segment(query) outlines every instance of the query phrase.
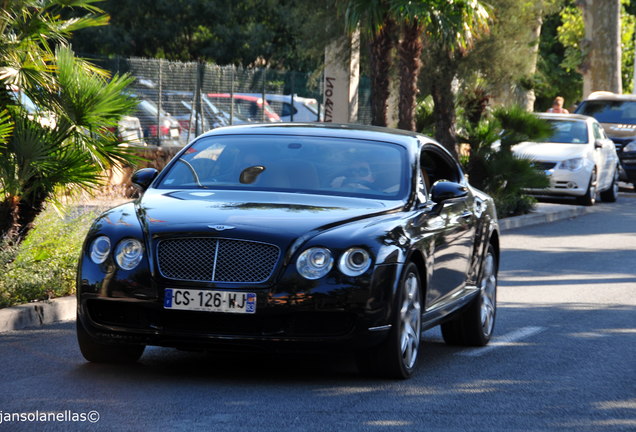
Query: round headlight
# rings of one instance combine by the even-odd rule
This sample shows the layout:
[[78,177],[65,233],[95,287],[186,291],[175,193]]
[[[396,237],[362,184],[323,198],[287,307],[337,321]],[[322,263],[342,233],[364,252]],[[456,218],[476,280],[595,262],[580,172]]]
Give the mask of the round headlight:
[[94,239],[90,247],[90,257],[92,261],[96,264],[102,264],[107,258],[110,252],[111,244],[109,238],[105,236],[101,236]]
[[367,271],[371,264],[371,258],[369,254],[366,250],[359,248],[351,248],[342,255],[339,261],[339,269],[345,275],[354,277],[362,274]]
[[585,160],[582,158],[575,158],[571,159],[565,160],[561,162],[561,167],[568,170],[572,171],[576,171],[580,169],[584,166]]
[[143,257],[143,253],[144,249],[142,244],[139,240],[128,238],[130,239],[125,239],[119,242],[115,251],[115,260],[120,267],[125,270],[132,270],[139,264]]
[[318,279],[326,275],[331,269],[333,265],[333,257],[331,251],[325,248],[315,247],[306,250],[299,256],[296,265],[298,271],[304,278],[312,280]]

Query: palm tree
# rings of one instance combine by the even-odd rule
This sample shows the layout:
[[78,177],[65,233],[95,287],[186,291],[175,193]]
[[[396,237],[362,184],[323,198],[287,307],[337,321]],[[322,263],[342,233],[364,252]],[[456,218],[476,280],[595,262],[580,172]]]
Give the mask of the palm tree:
[[[85,27],[106,24],[107,18],[92,4],[96,0],[75,0],[71,3],[66,0],[4,0],[0,18],[0,141],[0,235],[17,242],[26,232],[46,201],[54,197],[56,191],[62,188],[67,191],[76,188],[90,189],[100,183],[103,171],[115,163],[128,163],[134,160],[133,156],[118,146],[113,130],[121,116],[134,107],[134,101],[122,93],[132,79],[116,76],[109,80],[107,72],[75,56],[67,44],[72,32]],[[87,16],[63,20],[60,14],[67,5],[72,3],[73,7],[87,12]]]
[[388,126],[387,112],[392,64],[392,52],[396,43],[396,23],[390,13],[390,0],[349,0],[344,7],[345,24],[347,31],[352,32],[359,27],[364,34],[370,37],[370,49],[371,57],[370,61],[371,85],[372,91],[371,102],[372,124],[378,126]]
[[452,87],[452,82],[455,77],[457,65],[455,60],[470,48],[477,35],[487,32],[490,18],[486,7],[479,0],[461,0],[457,1],[437,0],[412,1],[408,0],[392,0],[391,14],[399,17],[404,24],[403,38],[400,44],[401,65],[400,128],[414,130],[415,124],[413,114],[415,108],[417,91],[417,81],[421,65],[419,61],[423,50],[427,71],[427,78],[431,81],[432,95],[435,107],[434,111],[436,138],[456,156],[457,139],[455,129],[456,120]]

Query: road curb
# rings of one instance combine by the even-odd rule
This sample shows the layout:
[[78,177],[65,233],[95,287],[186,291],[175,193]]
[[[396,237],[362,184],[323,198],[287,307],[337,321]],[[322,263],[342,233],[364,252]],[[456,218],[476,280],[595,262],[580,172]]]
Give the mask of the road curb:
[[74,319],[76,314],[76,300],[75,296],[69,296],[46,301],[37,302],[0,309],[0,333],[32,327],[39,327],[44,325],[62,321],[68,321]]
[[[0,333],[28,328],[37,327],[62,321],[69,321],[75,319],[76,313],[76,296],[70,296],[47,301],[37,302],[6,308],[0,310]],[[538,205],[536,210],[530,214],[502,219],[499,221],[500,231],[506,231],[523,227],[548,223],[579,216],[587,213],[591,209],[587,207],[558,204],[542,204]]]
[[538,206],[538,210],[528,214],[499,220],[499,226],[501,231],[505,231],[518,228],[547,223],[573,218],[589,213],[590,207],[556,204],[552,205],[546,204]]

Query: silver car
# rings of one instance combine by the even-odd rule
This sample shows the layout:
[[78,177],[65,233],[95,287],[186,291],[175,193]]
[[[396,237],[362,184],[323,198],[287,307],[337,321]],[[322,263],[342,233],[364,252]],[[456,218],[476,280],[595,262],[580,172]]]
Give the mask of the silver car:
[[576,197],[579,204],[589,206],[594,204],[599,193],[602,200],[608,202],[616,202],[618,195],[618,159],[614,144],[605,134],[600,124],[592,117],[573,114],[547,114],[536,114],[553,125],[553,132],[551,136],[539,142],[523,142],[513,147],[512,151],[518,157],[532,160],[536,168],[544,171],[550,178],[550,186],[545,189],[528,190],[528,192],[539,195],[564,196]]

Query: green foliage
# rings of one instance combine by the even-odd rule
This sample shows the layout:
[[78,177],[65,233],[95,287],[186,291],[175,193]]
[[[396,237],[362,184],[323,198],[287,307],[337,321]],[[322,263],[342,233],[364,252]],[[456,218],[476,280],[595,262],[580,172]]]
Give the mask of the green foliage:
[[66,209],[61,215],[51,207],[44,211],[36,218],[35,227],[19,246],[5,243],[0,244],[0,308],[16,304],[74,294],[77,263],[84,238],[92,221],[100,211],[96,209]]
[[525,194],[523,190],[527,188],[543,188],[549,185],[547,177],[541,172],[534,169],[528,160],[516,158],[511,150],[512,146],[524,141],[531,141],[548,136],[551,131],[551,125],[518,107],[498,108],[493,111],[492,115],[482,119],[477,124],[464,123],[464,136],[460,139],[470,146],[469,157],[463,162],[471,184],[489,194],[494,198],[499,217],[505,217],[527,213],[535,203],[535,199]]
[[[550,107],[555,96],[564,96],[566,109],[582,98],[582,77],[578,71],[578,66],[582,58],[581,51],[568,44],[576,43],[580,29],[572,23],[564,25],[564,16],[558,12],[546,17],[542,26],[539,50],[539,58],[537,64],[537,72],[535,76],[535,90],[537,98],[534,107],[538,111],[544,111]],[[565,28],[570,29],[571,37],[562,32]],[[569,14],[568,9],[563,10],[565,16]]]
[[99,4],[111,17],[109,27],[91,28],[79,32],[73,47],[79,52],[108,56],[112,55],[165,58],[170,60],[193,61],[203,60],[224,65],[231,64],[253,65],[262,64],[299,71],[312,71],[320,68],[324,57],[324,43],[331,35],[338,36],[342,30],[330,32],[329,28],[337,21],[334,17],[336,0],[327,0],[316,2],[301,0],[107,0]]
[[[580,100],[582,96],[582,79],[580,73],[580,68],[586,55],[584,19],[580,8],[575,0],[564,0],[564,6],[559,11],[546,17],[542,29],[538,73],[536,77],[537,101],[536,106],[537,110],[542,111],[548,108],[555,96],[560,95],[566,99],[566,107]],[[621,68],[623,91],[627,93],[632,92],[633,82],[634,48],[634,31],[636,24],[636,18],[633,14],[634,8],[630,0],[621,0],[623,7],[621,15],[621,37],[622,63]]]
[[[122,94],[132,78],[117,76],[110,78],[107,72],[76,56],[69,47],[67,38],[76,30],[105,24],[108,18],[92,4],[97,0],[13,0],[11,9],[0,14],[0,108],[9,117],[0,119],[0,235],[11,236],[13,241],[19,241],[47,199],[53,196],[56,189],[62,187],[67,190],[90,189],[100,184],[102,172],[116,163],[132,163],[137,159],[120,147],[113,131],[120,118],[134,107],[134,101]],[[67,19],[61,18],[61,12],[70,7],[87,15]]]
[[434,103],[432,98],[430,95],[425,98],[417,102],[416,109],[416,130],[427,135],[434,136],[434,118],[433,114],[434,108]]

